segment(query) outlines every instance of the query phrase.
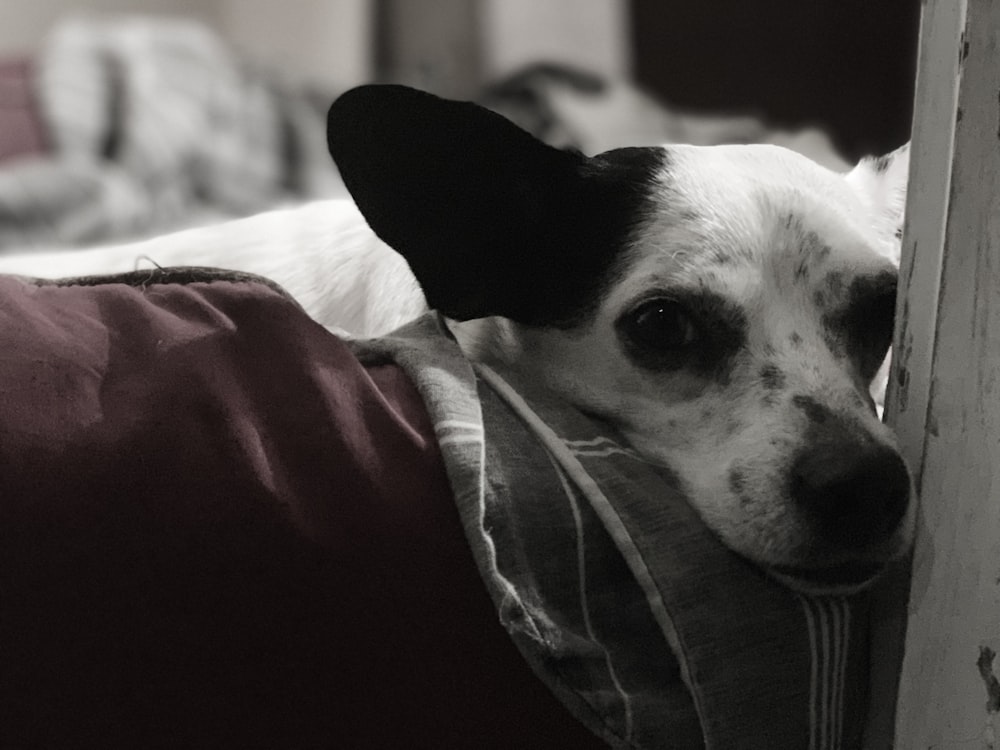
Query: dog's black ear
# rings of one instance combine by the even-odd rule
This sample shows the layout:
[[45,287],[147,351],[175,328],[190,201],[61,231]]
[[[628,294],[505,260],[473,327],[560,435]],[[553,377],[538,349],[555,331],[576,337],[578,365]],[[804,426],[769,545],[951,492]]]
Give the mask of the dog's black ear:
[[544,144],[499,115],[474,104],[447,100],[402,86],[370,84],[346,92],[330,107],[327,144],[353,199],[376,234],[407,259],[431,306],[458,320],[499,314],[531,325],[564,324],[593,304],[617,255],[627,243],[637,208],[649,192],[643,189],[662,160],[662,149],[625,149],[589,159],[577,153],[561,151]]

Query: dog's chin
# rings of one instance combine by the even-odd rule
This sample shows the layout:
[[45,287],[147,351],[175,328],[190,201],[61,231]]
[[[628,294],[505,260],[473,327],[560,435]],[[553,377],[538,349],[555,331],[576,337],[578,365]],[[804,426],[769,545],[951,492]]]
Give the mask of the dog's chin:
[[912,543],[912,533],[908,533],[909,526],[904,523],[891,537],[856,555],[832,554],[826,559],[814,552],[801,557],[757,562],[770,576],[796,592],[808,594],[840,596],[858,593],[870,587],[897,561],[907,555]]
[[841,596],[858,593],[871,586],[887,570],[890,560],[878,562],[867,561],[845,563],[823,567],[802,567],[791,565],[764,565],[765,571],[783,585],[797,592],[812,595]]

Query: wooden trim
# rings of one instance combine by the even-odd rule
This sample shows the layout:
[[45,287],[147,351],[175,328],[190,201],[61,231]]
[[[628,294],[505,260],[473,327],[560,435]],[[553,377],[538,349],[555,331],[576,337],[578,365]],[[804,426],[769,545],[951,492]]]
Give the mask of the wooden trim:
[[[946,0],[925,3],[922,12],[906,218],[903,237],[894,357],[886,403],[886,419],[898,434],[902,451],[918,482],[922,468],[944,242],[945,220],[951,183],[951,166],[960,71],[957,50],[965,24],[965,0]],[[868,723],[864,747],[870,750],[888,750],[894,746],[897,694],[904,654],[912,561],[906,560],[890,573],[874,593],[871,629],[871,670]]]
[[[926,0],[923,12],[906,225],[904,235],[896,353],[887,413],[914,472],[920,499],[909,599],[904,582],[880,601],[882,619],[873,644],[873,702],[866,748],[995,748],[1000,694],[992,652],[1000,650],[1000,4],[989,0]],[[898,702],[891,679],[905,605],[906,615],[905,651],[898,683]],[[887,733],[895,703],[895,731]]]

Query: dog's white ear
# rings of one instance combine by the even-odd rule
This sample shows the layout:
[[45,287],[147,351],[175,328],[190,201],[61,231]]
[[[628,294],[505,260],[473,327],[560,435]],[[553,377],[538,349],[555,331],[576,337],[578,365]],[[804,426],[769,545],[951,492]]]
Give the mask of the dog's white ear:
[[332,105],[328,117],[329,149],[353,198],[376,234],[407,259],[431,306],[458,320],[499,314],[534,326],[567,324],[593,304],[619,251],[626,245],[654,177],[665,159],[663,149],[626,149],[591,158],[547,146],[501,116],[472,103],[451,101],[397,85],[368,85],[346,92]]
[[907,183],[909,171],[909,142],[884,156],[863,159],[846,177],[847,181],[857,192],[865,203],[870,207],[876,230],[885,243],[893,260],[899,264],[899,249],[905,210]]

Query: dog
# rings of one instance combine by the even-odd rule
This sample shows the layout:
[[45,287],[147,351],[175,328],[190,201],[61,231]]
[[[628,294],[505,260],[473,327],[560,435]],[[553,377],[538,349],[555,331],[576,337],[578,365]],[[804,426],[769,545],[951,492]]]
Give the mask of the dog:
[[551,390],[575,408],[614,427],[645,460],[671,468],[700,517],[732,550],[782,576],[842,587],[860,586],[909,546],[913,524],[912,481],[889,429],[879,420],[870,391],[892,341],[899,240],[908,158],[906,147],[840,175],[782,147],[766,145],[640,147],[617,149],[591,157],[545,145],[493,111],[398,86],[363,86],[343,94],[329,111],[328,147],[355,202],[322,202],[133,245],[60,255],[2,258],[0,271],[38,276],[95,274],[129,270],[143,257],[161,265],[220,265],[268,276],[286,288],[318,321],[360,336],[380,335],[431,307],[443,313],[466,356],[484,364],[499,362]]

